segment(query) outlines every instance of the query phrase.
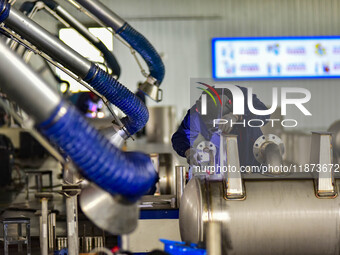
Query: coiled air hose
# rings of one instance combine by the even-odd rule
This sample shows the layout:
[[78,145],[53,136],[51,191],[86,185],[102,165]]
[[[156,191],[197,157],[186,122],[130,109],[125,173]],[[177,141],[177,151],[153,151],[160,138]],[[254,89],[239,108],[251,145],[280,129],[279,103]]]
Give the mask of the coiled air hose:
[[82,174],[88,179],[95,183],[103,189],[114,195],[120,194],[132,200],[136,199],[147,192],[155,183],[157,179],[155,170],[149,156],[139,152],[122,152],[114,146],[91,126],[87,122],[75,108],[67,105],[66,103],[62,102],[49,119],[43,122],[39,126],[40,131],[49,138],[66,152],[82,171]]
[[98,67],[93,64],[87,76],[83,79],[89,84],[97,91],[101,94],[105,96],[110,102],[114,102],[115,105],[125,113],[127,117],[123,118],[122,122],[127,130],[131,135],[135,133],[144,127],[148,121],[149,115],[148,111],[144,103],[129,90],[121,84],[110,75]]
[[153,77],[158,81],[158,85],[160,85],[164,79],[165,71],[164,65],[159,55],[155,49],[151,44],[146,38],[127,23],[126,23],[115,32],[118,34],[136,50],[140,54],[147,64],[151,75]]

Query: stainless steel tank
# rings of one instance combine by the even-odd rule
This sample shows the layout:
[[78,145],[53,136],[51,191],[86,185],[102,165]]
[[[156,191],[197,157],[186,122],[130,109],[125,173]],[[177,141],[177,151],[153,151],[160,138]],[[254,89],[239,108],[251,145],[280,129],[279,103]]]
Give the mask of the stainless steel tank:
[[316,197],[313,180],[245,180],[246,199],[242,200],[225,200],[222,181],[216,181],[194,178],[187,185],[181,200],[180,215],[179,223],[182,240],[196,243],[205,239],[205,223],[209,221],[217,221],[222,223],[222,247],[224,255],[241,254],[310,254],[339,254],[340,238],[340,198],[322,199]]
[[146,126],[147,141],[153,143],[157,143],[170,144],[172,135],[175,131],[176,125],[175,119],[176,113],[176,106],[154,106],[149,108],[149,120]]

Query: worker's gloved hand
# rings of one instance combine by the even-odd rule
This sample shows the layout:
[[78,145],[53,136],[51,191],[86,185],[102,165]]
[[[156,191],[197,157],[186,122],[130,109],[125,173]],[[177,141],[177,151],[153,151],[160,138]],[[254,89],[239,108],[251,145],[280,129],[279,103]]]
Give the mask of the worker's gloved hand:
[[226,120],[226,123],[222,123],[218,125],[219,130],[223,133],[221,134],[229,134],[233,128],[234,124],[239,120],[239,117],[236,115],[231,114],[233,113],[229,113],[225,115],[220,119]]
[[199,155],[196,150],[197,149],[192,148],[188,149],[185,153],[185,157],[186,155],[187,162],[189,165],[200,166],[200,161],[201,159]]

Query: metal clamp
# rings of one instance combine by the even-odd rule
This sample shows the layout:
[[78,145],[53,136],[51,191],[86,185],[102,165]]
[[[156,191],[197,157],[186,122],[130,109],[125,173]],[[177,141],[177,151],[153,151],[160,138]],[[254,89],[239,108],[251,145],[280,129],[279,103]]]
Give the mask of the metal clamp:
[[337,195],[337,191],[334,178],[333,166],[333,157],[332,138],[332,134],[327,132],[312,132],[311,152],[310,157],[310,163],[316,166],[316,170],[317,178],[315,178],[315,193],[318,198],[335,198]]
[[220,134],[220,162],[221,172],[223,173],[224,189],[224,198],[230,200],[230,199],[235,200],[244,200],[246,196],[245,191],[244,183],[243,183],[241,174],[238,150],[237,135],[230,135],[232,134],[224,135]]
[[163,95],[162,90],[156,85],[157,81],[156,79],[151,76],[148,76],[147,80],[143,83],[139,84],[139,90],[140,90],[147,95],[152,99],[157,102],[158,102],[162,101]]

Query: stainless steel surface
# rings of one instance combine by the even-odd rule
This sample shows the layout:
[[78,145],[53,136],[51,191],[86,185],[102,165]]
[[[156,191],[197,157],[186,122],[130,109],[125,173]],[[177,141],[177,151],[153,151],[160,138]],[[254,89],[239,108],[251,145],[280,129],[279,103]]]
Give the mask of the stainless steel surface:
[[125,141],[128,137],[126,133],[123,129],[120,129],[117,131],[116,132],[112,126],[111,129],[115,133],[108,138],[110,142],[118,148],[122,148],[122,145],[123,147]]
[[82,78],[86,76],[89,71],[91,66],[91,62],[72,49],[46,30],[28,18],[17,10],[12,7],[10,13],[4,23],[11,29],[20,35],[33,44],[39,49],[43,51],[55,60]]
[[67,229],[68,249],[68,254],[73,255],[77,255],[79,254],[79,250],[78,227],[78,212],[77,210],[78,206],[77,199],[77,195],[73,196],[67,196],[66,199],[66,207],[67,225]]
[[311,145],[311,135],[306,133],[300,132],[283,132],[281,136],[281,138],[284,144],[285,148],[285,152],[283,156],[283,159],[285,163],[292,164],[301,165],[308,164],[310,161],[310,149],[309,149]]
[[163,93],[161,89],[155,83],[158,81],[149,75],[147,79],[144,83],[139,84],[138,88],[152,99],[157,102],[158,102],[162,101]]
[[93,15],[97,18],[107,26],[113,28],[115,31],[122,27],[125,23],[125,21],[120,17],[103,4],[99,1],[95,0],[77,0],[75,1],[86,9]]
[[332,123],[330,127],[328,128],[328,132],[332,133],[332,141],[333,153],[333,157],[334,163],[339,163],[340,161],[340,121],[335,121],[337,122]]
[[80,195],[80,205],[85,215],[96,225],[100,228],[109,232],[116,235],[127,234],[131,232],[136,228],[139,215],[139,211],[137,203],[131,203],[124,201],[119,197],[114,197],[109,193],[104,191],[98,187],[92,184],[83,189]]
[[127,235],[122,235],[121,238],[121,248],[124,250],[130,250],[129,240],[129,236]]
[[159,191],[161,195],[168,195],[170,194],[175,195],[176,193],[176,175],[175,166],[178,162],[176,157],[173,154],[169,153],[159,153],[159,168],[158,166],[159,172],[158,171],[159,177]]
[[315,168],[313,174],[314,176],[317,175],[317,192],[318,196],[322,197],[326,197],[330,196],[331,197],[337,195],[336,190],[334,183],[334,170],[332,166],[333,162],[332,139],[331,133],[321,132],[312,132],[311,156],[310,161],[311,164],[310,169],[314,164]]
[[181,201],[180,214],[180,228],[182,240],[196,243],[203,240],[204,223],[208,221],[220,221],[222,225],[222,249],[224,255],[243,254],[249,255],[254,254],[340,254],[340,233],[339,229],[340,211],[340,198],[328,199],[318,199],[314,192],[313,180],[287,180],[245,181],[245,187],[247,191],[247,198],[242,201],[224,200],[223,195],[223,184],[219,181],[212,181],[208,182],[204,179],[200,180],[195,178],[190,181],[185,190]]
[[237,135],[222,135],[221,133],[220,140],[220,165],[224,180],[225,180],[225,196],[229,199],[243,199],[245,195],[240,168],[239,156],[238,151]]
[[181,207],[180,206],[180,201],[184,191],[186,178],[186,170],[184,166],[176,166],[176,196],[177,208]]
[[146,196],[142,196],[139,206],[140,208],[151,209],[172,209],[176,208],[176,195],[144,195]]
[[39,122],[43,121],[50,117],[51,114],[59,104],[61,99],[56,91],[51,88],[29,67],[5,45],[0,41],[0,53],[1,59],[0,63],[1,83],[1,90],[8,95],[10,99],[18,103],[22,109],[29,114],[35,117],[35,121]]
[[207,255],[222,255],[222,235],[221,222],[217,221],[206,222],[207,232],[206,239]]
[[41,201],[41,228],[40,237],[40,241],[41,255],[48,255],[48,199],[44,198],[42,198]]
[[146,126],[146,130],[147,138],[148,142],[170,144],[172,135],[175,131],[176,125],[175,120],[176,112],[176,108],[173,106],[153,106],[148,108],[149,110],[149,120]]

